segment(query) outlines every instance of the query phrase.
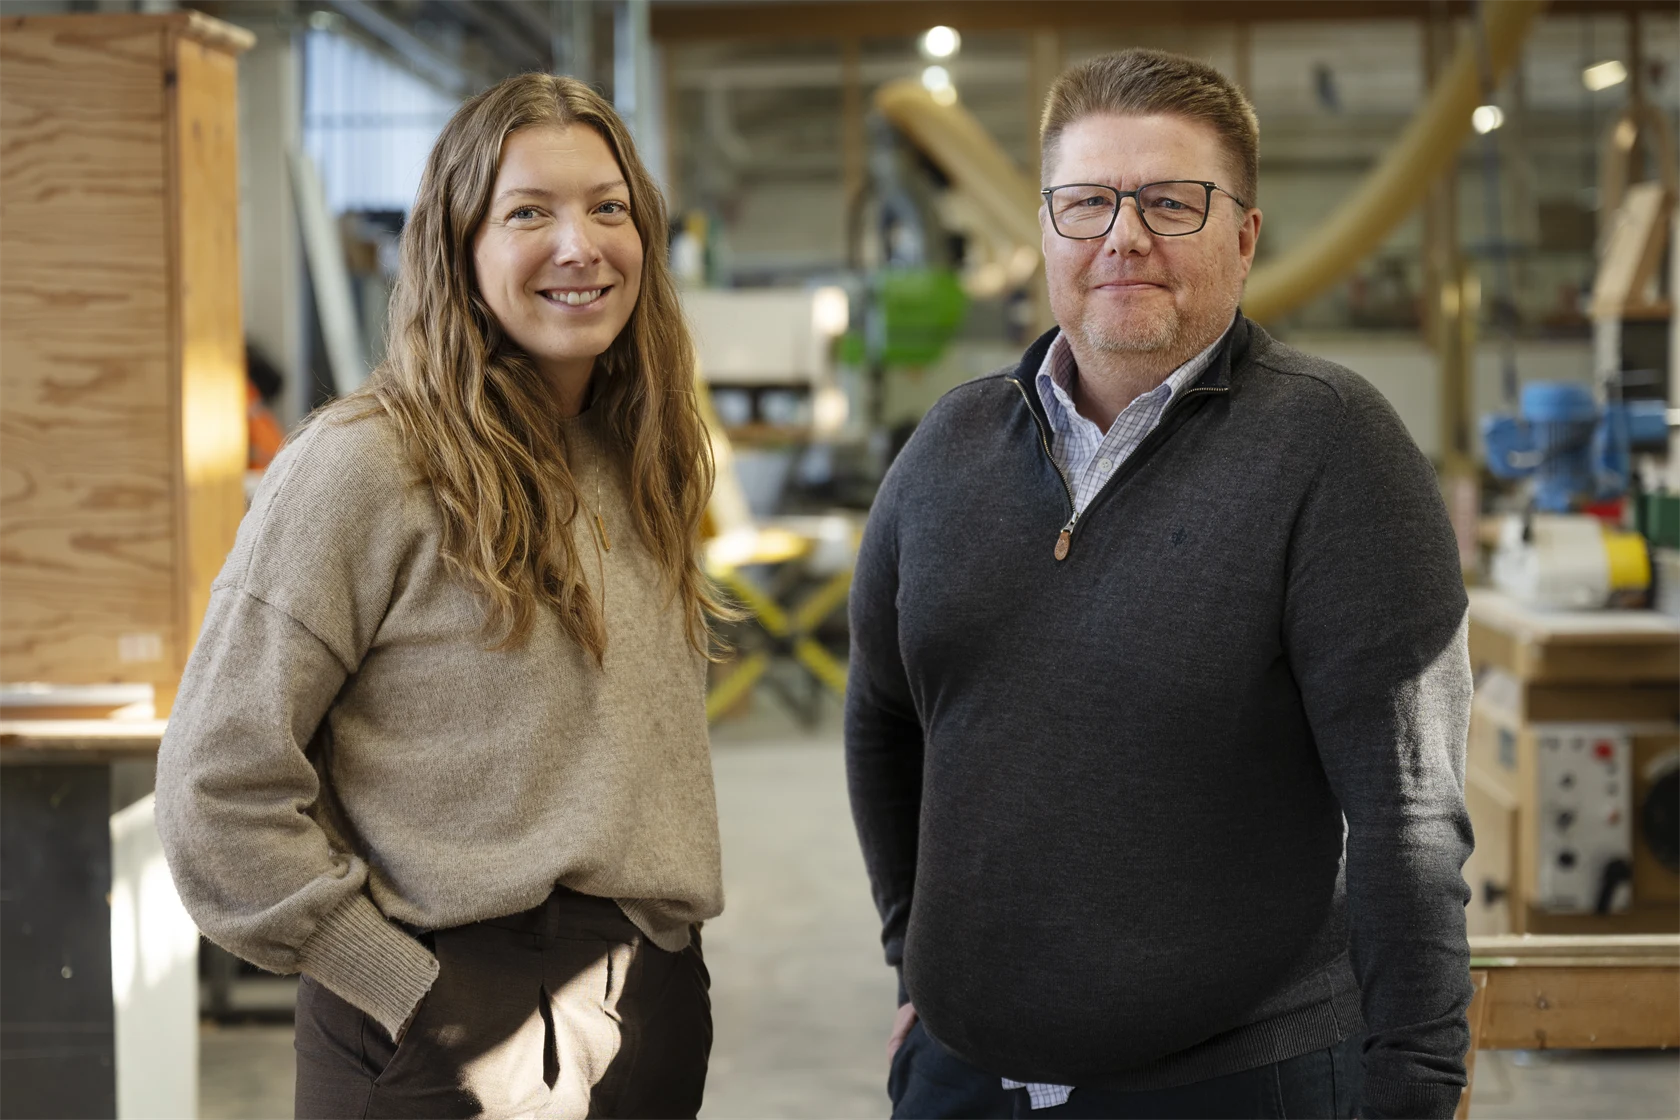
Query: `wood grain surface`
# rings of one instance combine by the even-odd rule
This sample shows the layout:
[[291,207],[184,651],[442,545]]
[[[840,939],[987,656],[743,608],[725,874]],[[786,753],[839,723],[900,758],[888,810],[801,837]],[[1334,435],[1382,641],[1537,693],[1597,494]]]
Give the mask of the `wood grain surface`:
[[244,411],[238,289],[234,62],[198,15],[17,17],[0,20],[0,348],[0,681],[147,682],[170,694],[191,644],[217,548],[226,553],[239,512],[238,469],[229,488],[227,462],[243,455]]
[[179,286],[180,379],[179,388],[181,529],[182,633],[196,636],[208,603],[210,586],[231,547],[244,509],[244,476],[247,459],[246,393],[238,246],[237,79],[235,57],[205,42],[184,38],[177,43],[176,143]]

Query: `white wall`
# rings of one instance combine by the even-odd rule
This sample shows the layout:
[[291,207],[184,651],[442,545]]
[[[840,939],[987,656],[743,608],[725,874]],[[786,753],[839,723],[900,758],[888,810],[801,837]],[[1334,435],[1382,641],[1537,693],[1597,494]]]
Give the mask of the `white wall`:
[[112,865],[111,918],[112,975],[115,1016],[117,1115],[121,1120],[152,1118],[186,1120],[197,1115],[198,1071],[198,1002],[197,969],[199,934],[177,895],[155,826],[154,797],[150,794],[111,817]]

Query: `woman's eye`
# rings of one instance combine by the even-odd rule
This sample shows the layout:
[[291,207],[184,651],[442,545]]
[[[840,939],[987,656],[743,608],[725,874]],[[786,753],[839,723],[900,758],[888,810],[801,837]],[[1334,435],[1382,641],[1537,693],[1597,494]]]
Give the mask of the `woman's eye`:
[[535,207],[525,206],[516,209],[509,214],[509,220],[528,220],[536,217],[537,211]]
[[615,217],[627,215],[629,211],[628,205],[621,201],[613,200],[601,204],[597,209],[597,213],[607,216]]

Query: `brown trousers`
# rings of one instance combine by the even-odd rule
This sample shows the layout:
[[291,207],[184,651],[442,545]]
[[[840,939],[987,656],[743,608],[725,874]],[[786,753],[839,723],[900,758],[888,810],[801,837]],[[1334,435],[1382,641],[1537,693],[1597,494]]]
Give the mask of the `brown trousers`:
[[297,1118],[586,1117],[694,1117],[701,1104],[712,1037],[708,974],[701,958],[698,930],[689,948],[673,955],[648,942],[613,902],[558,888],[542,906],[519,914],[421,935],[440,961],[440,973],[399,1044],[368,1016],[306,976],[299,987],[296,1018]]

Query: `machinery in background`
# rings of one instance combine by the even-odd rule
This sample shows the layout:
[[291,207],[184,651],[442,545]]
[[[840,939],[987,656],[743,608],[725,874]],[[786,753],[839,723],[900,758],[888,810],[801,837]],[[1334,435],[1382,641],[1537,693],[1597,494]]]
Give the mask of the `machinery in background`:
[[747,443],[792,442],[835,437],[854,412],[838,380],[834,355],[835,340],[849,328],[848,293],[836,286],[810,288],[719,289],[693,288],[682,291],[683,310],[692,328],[700,371],[710,389],[720,422],[733,440]]
[[1660,400],[1614,401],[1600,408],[1588,386],[1570,383],[1538,382],[1523,387],[1520,416],[1493,415],[1482,421],[1489,468],[1500,479],[1533,481],[1533,508],[1546,513],[1566,513],[1623,496],[1631,487],[1633,454],[1637,451],[1659,451],[1667,447],[1666,405]]
[[1624,500],[1632,493],[1638,510],[1663,508],[1660,502],[1647,502],[1638,494],[1633,466],[1636,453],[1666,451],[1668,432],[1665,402],[1658,400],[1613,400],[1601,407],[1585,384],[1533,382],[1522,390],[1519,416],[1497,415],[1484,418],[1482,427],[1489,469],[1499,479],[1525,482],[1530,490],[1529,510],[1505,517],[1491,565],[1493,584],[1522,602],[1549,610],[1646,606],[1653,583],[1652,540],[1622,523]]

